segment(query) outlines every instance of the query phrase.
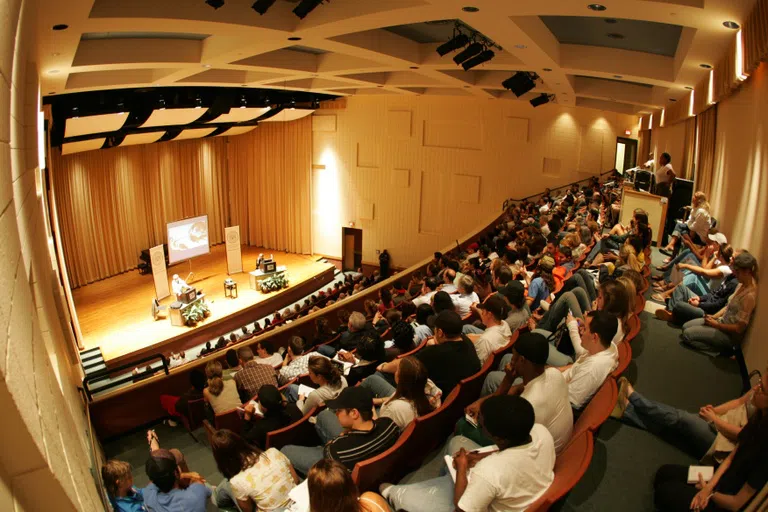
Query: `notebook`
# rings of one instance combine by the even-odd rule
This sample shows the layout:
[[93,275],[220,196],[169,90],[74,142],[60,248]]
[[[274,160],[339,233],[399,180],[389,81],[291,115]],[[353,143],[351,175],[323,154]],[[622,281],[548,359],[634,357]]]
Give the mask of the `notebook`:
[[[445,462],[449,472],[454,482],[456,482],[456,470],[453,465],[453,455],[445,455]],[[489,452],[498,451],[498,445],[491,445],[484,447],[472,451],[469,453],[485,453]]]
[[714,473],[714,466],[695,466],[693,465],[689,467],[688,476],[687,480],[689,484],[694,484],[699,482],[699,473],[705,482],[711,481]]
[[289,507],[289,511],[294,512],[308,512],[310,508],[310,504],[308,486],[308,482],[305,478],[305,480],[293,488],[289,493],[289,497],[294,503]]
[[315,388],[310,387],[303,384],[299,384],[298,393],[299,395],[303,395],[305,398],[309,396],[309,394],[316,390],[315,389]]

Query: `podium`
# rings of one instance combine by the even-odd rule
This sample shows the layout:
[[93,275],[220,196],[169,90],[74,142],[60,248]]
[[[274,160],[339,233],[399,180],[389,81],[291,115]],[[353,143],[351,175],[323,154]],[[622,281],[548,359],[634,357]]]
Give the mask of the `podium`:
[[288,267],[285,266],[276,266],[272,272],[264,272],[260,269],[253,271],[249,272],[249,278],[250,288],[254,290],[260,291],[259,282],[276,274],[284,273]]
[[[169,307],[169,317],[172,325],[177,326],[185,326],[186,324],[183,317],[183,313],[186,309],[199,302],[204,302],[205,294],[200,294],[195,296],[194,300],[188,302],[174,301]],[[183,296],[187,294],[179,294]]]

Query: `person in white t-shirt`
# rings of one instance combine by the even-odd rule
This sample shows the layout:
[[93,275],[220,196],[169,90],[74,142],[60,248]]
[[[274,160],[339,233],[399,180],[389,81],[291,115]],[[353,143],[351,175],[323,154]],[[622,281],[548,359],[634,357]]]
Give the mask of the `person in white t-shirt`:
[[671,164],[671,156],[665,152],[659,157],[659,167],[655,172],[655,176],[656,186],[654,191],[656,195],[668,197],[671,193],[671,185],[676,176]]
[[[618,329],[618,319],[613,315],[605,311],[595,310],[587,313],[585,323],[580,328],[581,332],[580,343],[573,340],[576,360],[573,364],[558,368],[562,372],[568,385],[570,403],[574,409],[580,409],[584,407],[618,364],[618,348],[612,341]],[[569,318],[570,323],[576,321]]]
[[488,358],[492,356],[493,352],[506,346],[509,342],[512,333],[508,325],[504,320],[509,312],[510,307],[502,297],[497,294],[492,294],[482,303],[476,305],[481,321],[486,327],[486,329],[476,334],[468,334],[468,337],[474,342],[474,346],[481,364],[485,364]]
[[382,484],[381,493],[393,506],[395,510],[409,510],[415,512],[423,510],[460,510],[464,512],[522,512],[544,494],[554,480],[555,449],[552,437],[547,429],[535,422],[534,408],[526,399],[518,396],[493,396],[482,405],[478,422],[493,441],[498,449],[479,453],[474,451],[479,446],[462,436],[453,438],[449,447],[456,479],[451,474],[413,484],[392,486],[388,484]]
[[450,296],[455,306],[457,313],[462,317],[467,316],[470,312],[471,305],[480,302],[478,295],[474,291],[474,281],[470,275],[462,275],[457,285],[458,293]]
[[418,297],[414,298],[412,302],[417,307],[422,304],[429,304],[433,296],[437,291],[439,283],[435,277],[430,277],[424,280],[424,284],[422,288],[422,294]]
[[[537,423],[541,424],[548,429],[554,440],[556,451],[560,452],[570,440],[573,426],[573,415],[569,399],[569,388],[563,375],[557,368],[546,368],[546,363],[549,352],[548,343],[543,335],[536,333],[527,333],[520,336],[514,346],[512,354],[502,359],[501,371],[492,373],[486,380],[483,391],[484,396],[466,408],[466,414],[476,421],[483,403],[492,396],[505,395],[520,395],[531,403],[534,409]],[[456,424],[456,433],[468,438],[482,446],[493,444],[491,440],[465,418],[461,418]],[[492,384],[497,376],[501,376],[501,381]],[[487,395],[492,391],[493,395]]]

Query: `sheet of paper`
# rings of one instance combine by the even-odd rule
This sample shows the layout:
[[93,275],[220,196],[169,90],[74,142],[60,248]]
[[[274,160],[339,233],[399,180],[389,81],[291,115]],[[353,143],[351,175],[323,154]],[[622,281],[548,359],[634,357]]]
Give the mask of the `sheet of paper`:
[[714,472],[714,466],[695,466],[693,465],[689,467],[688,476],[688,483],[693,484],[698,483],[699,479],[698,475],[701,474],[704,481],[707,482],[712,479]]
[[[445,462],[449,472],[454,482],[456,482],[456,470],[453,465],[453,455],[445,455]],[[471,454],[472,453],[484,453],[489,452],[498,451],[498,445],[488,445],[490,446],[483,447],[476,450],[472,450]]]
[[[340,359],[339,360],[338,354],[332,359],[343,366],[343,370],[342,371],[345,376],[349,375],[350,370],[354,365],[355,363],[344,361]],[[357,362],[359,361],[356,357],[355,360]]]
[[303,384],[299,384],[298,394],[304,396],[305,398],[309,396],[309,394],[315,390],[315,388],[310,387]]
[[308,512],[310,509],[310,504],[308,486],[307,480],[306,479],[289,492],[289,497],[293,502],[289,509],[292,512]]

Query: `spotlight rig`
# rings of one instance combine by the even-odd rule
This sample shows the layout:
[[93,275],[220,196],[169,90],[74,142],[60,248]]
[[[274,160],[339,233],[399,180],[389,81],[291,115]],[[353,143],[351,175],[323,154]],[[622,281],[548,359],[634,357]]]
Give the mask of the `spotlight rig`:
[[501,47],[483,35],[457,22],[454,28],[453,37],[448,41],[437,47],[436,51],[441,57],[459,49],[463,48],[463,50],[453,57],[455,63],[462,66],[465,71],[469,70],[494,58],[495,54],[492,48],[496,48],[501,51]]

